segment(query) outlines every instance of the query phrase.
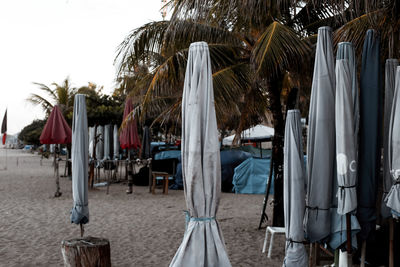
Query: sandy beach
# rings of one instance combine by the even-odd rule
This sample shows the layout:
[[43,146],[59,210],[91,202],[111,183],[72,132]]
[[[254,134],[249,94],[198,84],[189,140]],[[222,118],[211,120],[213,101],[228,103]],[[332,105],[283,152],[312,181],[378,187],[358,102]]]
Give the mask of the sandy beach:
[[[51,159],[44,159],[41,167],[40,156],[18,150],[8,150],[8,169],[0,171],[0,266],[63,266],[61,240],[80,237],[80,227],[69,222],[69,212],[72,206],[71,181],[67,178],[60,178],[62,196],[54,199],[55,183]],[[113,266],[168,266],[182,240],[185,224],[183,211],[186,207],[183,191],[169,190],[168,195],[163,195],[159,188],[156,195],[148,194],[148,187],[135,187],[132,195],[125,194],[126,187],[123,183],[111,184],[108,196],[105,187],[89,191],[90,222],[85,227],[85,235],[107,238],[111,245],[111,260]],[[217,217],[223,232],[228,253],[233,266],[281,266],[284,254],[284,236],[277,236],[271,260],[261,253],[265,230],[257,230],[264,195],[241,195],[222,193]],[[0,169],[4,169],[5,159],[5,150],[0,148]],[[60,173],[64,172],[64,162],[60,163]],[[268,216],[271,217],[271,207],[268,206]]]

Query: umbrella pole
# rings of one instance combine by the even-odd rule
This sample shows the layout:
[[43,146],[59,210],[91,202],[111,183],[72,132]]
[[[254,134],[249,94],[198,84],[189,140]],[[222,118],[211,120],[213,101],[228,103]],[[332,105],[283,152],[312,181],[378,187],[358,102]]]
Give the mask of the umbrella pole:
[[80,223],[80,229],[81,237],[83,237],[84,233],[84,227],[82,223]]
[[390,218],[389,221],[389,228],[390,226],[389,235],[389,267],[394,267],[394,256],[393,252],[394,246],[393,248],[394,231],[394,223],[393,218]]
[[365,267],[366,250],[366,240],[365,240],[362,242],[361,259],[360,267]]
[[348,213],[346,215],[346,224],[347,244],[347,255],[348,261],[347,259],[348,266],[352,266],[352,247],[351,224],[351,215],[352,214]]

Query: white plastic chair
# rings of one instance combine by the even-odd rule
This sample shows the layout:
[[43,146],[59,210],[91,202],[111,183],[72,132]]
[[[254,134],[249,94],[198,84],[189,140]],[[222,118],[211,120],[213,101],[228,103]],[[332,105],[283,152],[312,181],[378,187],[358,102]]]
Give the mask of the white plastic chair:
[[271,258],[271,254],[274,241],[274,235],[277,234],[285,234],[285,228],[283,227],[274,227],[268,226],[266,229],[264,242],[263,246],[262,253],[265,253],[266,249],[267,242],[268,238],[268,232],[272,233],[271,234],[271,235],[268,252],[267,257],[270,258]]

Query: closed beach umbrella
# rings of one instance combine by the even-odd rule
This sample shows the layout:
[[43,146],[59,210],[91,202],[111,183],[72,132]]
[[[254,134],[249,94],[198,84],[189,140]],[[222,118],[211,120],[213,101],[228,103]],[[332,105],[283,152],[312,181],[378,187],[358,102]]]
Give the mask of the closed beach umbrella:
[[72,192],[74,204],[71,213],[71,222],[77,224],[84,224],[88,223],[89,219],[88,196],[88,130],[86,106],[85,99],[85,95],[77,94],[75,97],[74,104],[72,133]]
[[118,129],[117,125],[114,125],[113,130],[113,153],[114,159],[118,159],[119,155],[119,142],[118,133]]
[[144,128],[142,142],[142,146],[141,157],[142,159],[146,159],[151,158],[151,148],[150,143],[151,145],[150,131],[148,127],[149,126],[145,126]]
[[119,140],[120,141],[120,145],[122,149],[136,149],[140,148],[140,141],[137,128],[137,123],[135,117],[132,100],[131,98],[128,98],[125,104],[124,112],[123,117],[123,121],[126,121],[126,125],[122,127]]
[[54,107],[45,125],[40,137],[40,142],[43,144],[66,144],[71,143],[71,129],[65,120],[58,106],[54,106]]
[[109,160],[111,157],[111,125],[105,125],[104,128],[104,148],[103,159],[105,160]]
[[391,115],[389,133],[389,165],[392,177],[393,177],[393,184],[388,194],[386,199],[386,203],[396,217],[400,217],[400,67],[397,67],[395,89],[392,108]]
[[[347,241],[346,214],[348,214],[351,224],[351,233],[353,237],[360,229],[359,225],[355,216],[349,213],[355,213],[357,206],[357,194],[356,190],[357,178],[357,142],[356,127],[354,120],[358,117],[354,115],[355,108],[352,91],[352,72],[348,59],[341,59],[336,61],[336,84],[335,115],[336,143],[336,154],[337,170],[335,179],[337,179],[337,191],[334,192],[337,198],[337,207],[336,212],[332,213],[332,233],[330,242],[330,246],[335,249]],[[357,247],[356,239],[352,237],[353,246]]]
[[383,172],[383,199],[381,207],[381,215],[385,218],[391,217],[391,213],[389,208],[386,205],[385,198],[386,200],[387,195],[393,184],[393,179],[390,173],[389,154],[389,127],[395,88],[395,84],[396,70],[400,62],[396,59],[387,59],[385,67],[385,82],[384,117],[384,127],[383,150],[383,157],[384,161]]
[[92,159],[94,157],[93,153],[94,139],[95,131],[94,133],[95,128],[93,127],[89,127],[89,155]]
[[379,41],[379,35],[373,30],[367,30],[366,37],[364,43],[362,57],[362,64],[360,82],[360,138],[358,158],[359,158],[358,189],[357,187],[358,203],[357,217],[361,226],[361,231],[360,236],[362,240],[366,240],[370,232],[374,231],[376,222],[376,210],[377,180],[379,176],[380,150],[380,135],[381,129],[380,125],[381,109],[380,67],[380,57],[379,52],[380,48]]
[[329,236],[330,232],[330,213],[332,189],[332,184],[334,176],[335,150],[335,85],[334,62],[332,44],[332,30],[328,27],[321,27],[318,31],[318,36],[315,61],[311,96],[309,112],[309,120],[307,148],[307,169],[308,173],[307,190],[307,198],[305,219],[306,231],[307,236],[311,242],[319,241]]
[[285,129],[284,146],[284,210],[285,222],[286,244],[286,253],[283,266],[291,267],[289,266],[297,267],[308,266],[308,257],[303,243],[304,237],[303,222],[305,206],[305,192],[304,188],[305,180],[305,176],[304,161],[302,145],[302,125],[300,119],[300,114],[299,110],[289,110],[287,116]]
[[208,46],[206,42],[197,42],[190,45],[182,99],[182,169],[185,197],[188,210],[187,219],[187,225],[183,240],[172,261],[170,266],[199,266],[208,267],[217,266],[222,267],[231,266],[225,247],[224,240],[216,218],[221,189],[221,177],[219,143],[214,101],[211,65]]
[[354,130],[357,137],[359,126],[359,100],[357,70],[355,50],[353,44],[350,42],[339,42],[338,47],[336,59],[345,59],[348,61],[351,86],[351,91],[352,101],[351,105],[353,108],[353,112],[354,120],[353,118],[354,126]]
[[96,137],[97,135],[96,153],[96,159],[99,160],[103,159],[104,147],[104,141],[103,143],[104,137],[104,126],[97,126]]

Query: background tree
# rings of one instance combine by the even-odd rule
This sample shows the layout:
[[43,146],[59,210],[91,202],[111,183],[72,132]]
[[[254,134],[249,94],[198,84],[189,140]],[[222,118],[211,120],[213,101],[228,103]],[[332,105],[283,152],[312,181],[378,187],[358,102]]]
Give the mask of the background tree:
[[46,120],[35,120],[33,121],[22,129],[18,136],[18,139],[24,143],[22,144],[31,144],[39,146],[41,145],[39,139],[43,129],[46,123]]

